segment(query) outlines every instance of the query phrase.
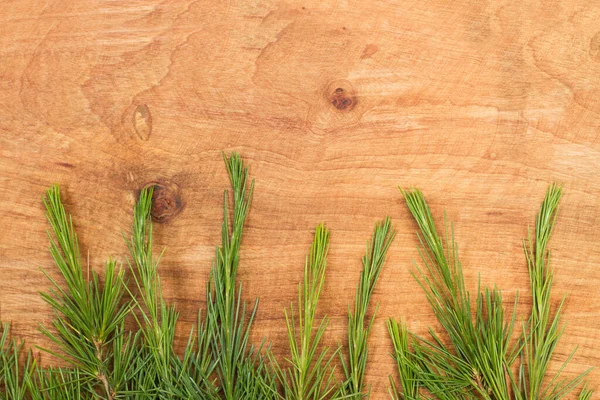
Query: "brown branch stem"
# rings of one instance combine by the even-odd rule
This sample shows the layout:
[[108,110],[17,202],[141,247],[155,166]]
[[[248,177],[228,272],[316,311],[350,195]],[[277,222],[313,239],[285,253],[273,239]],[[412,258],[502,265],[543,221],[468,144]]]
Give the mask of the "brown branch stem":
[[107,400],[114,400],[111,391],[110,386],[108,380],[104,374],[102,373],[98,375],[98,378],[102,383],[106,392],[107,398]]
[[[106,376],[103,372],[99,372],[97,377],[103,385],[105,392],[106,392],[107,400],[114,400],[113,393],[112,393],[110,385]],[[102,356],[101,352],[102,342],[94,340],[96,351],[96,357],[99,362],[104,366],[104,361],[102,360]]]

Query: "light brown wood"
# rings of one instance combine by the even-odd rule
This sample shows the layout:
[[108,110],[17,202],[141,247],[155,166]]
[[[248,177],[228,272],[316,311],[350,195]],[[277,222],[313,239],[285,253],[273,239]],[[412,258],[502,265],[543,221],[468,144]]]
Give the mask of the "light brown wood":
[[[523,317],[530,301],[521,242],[550,181],[565,182],[565,195],[552,244],[556,300],[568,293],[564,317],[567,327],[556,361],[562,361],[574,346],[580,346],[567,370],[568,377],[600,363],[600,6],[598,1],[307,1],[46,1],[21,0],[0,2],[0,319],[13,322],[14,334],[32,344],[46,344],[36,326],[49,323],[52,315],[37,293],[49,286],[39,267],[57,276],[48,253],[41,197],[52,182],[60,183],[91,266],[99,270],[110,255],[124,261],[127,252],[120,231],[128,229],[136,191],[156,181],[165,187],[156,233],[156,249],[167,246],[161,269],[167,296],[182,311],[182,332],[187,331],[204,302],[205,283],[219,235],[223,191],[228,184],[220,152],[237,150],[247,159],[256,182],[255,196],[244,239],[240,273],[246,299],[261,298],[253,338],[267,337],[280,357],[286,350],[283,308],[293,302],[313,228],[324,220],[333,233],[327,280],[319,310],[332,318],[326,342],[334,344],[346,337],[346,306],[352,299],[366,242],[376,221],[390,214],[398,232],[374,298],[381,305],[372,334],[368,379],[375,399],[387,398],[388,375],[394,372],[384,320],[402,317],[420,334],[435,320],[411,275],[411,259],[417,258],[415,229],[396,187],[416,185],[424,191],[440,224],[444,209],[455,226],[466,276],[473,290],[479,274],[484,285],[496,283],[511,298],[520,291]],[[588,376],[592,387],[600,391],[599,368]]]

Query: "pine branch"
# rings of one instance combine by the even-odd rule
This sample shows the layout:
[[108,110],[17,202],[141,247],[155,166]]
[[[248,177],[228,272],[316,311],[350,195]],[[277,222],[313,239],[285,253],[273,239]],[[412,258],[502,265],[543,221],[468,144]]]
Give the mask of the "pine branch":
[[[431,213],[420,190],[401,191],[408,207],[420,229],[421,257],[424,268],[417,267],[416,279],[425,292],[429,303],[449,338],[449,346],[431,330],[431,341],[420,338],[410,339],[403,325],[390,321],[388,327],[394,345],[402,389],[398,391],[392,381],[392,398],[419,398],[418,386],[423,386],[438,399],[490,399],[557,400],[562,398],[581,383],[587,372],[570,381],[558,380],[559,373],[551,379],[546,388],[542,389],[549,361],[562,332],[559,326],[560,307],[552,318],[550,292],[553,273],[548,268],[547,245],[554,226],[561,189],[553,184],[547,192],[536,221],[536,238],[528,241],[525,247],[533,295],[533,310],[525,332],[516,346],[510,349],[509,343],[515,326],[516,300],[510,318],[505,316],[501,292],[497,289],[479,288],[475,308],[466,289],[452,229],[446,229],[446,244],[437,233]],[[520,358],[518,378],[514,376],[512,365]],[[580,396],[590,396],[585,389]]]
[[55,185],[47,191],[44,201],[46,208],[46,215],[56,238],[55,240],[49,233],[51,254],[66,284],[66,289],[44,272],[54,286],[48,293],[41,293],[42,298],[53,308],[56,318],[53,323],[56,334],[42,326],[41,331],[59,347],[62,354],[49,350],[45,350],[65,359],[81,370],[83,382],[95,379],[94,389],[99,388],[108,400],[113,400],[116,394],[108,376],[110,372],[107,363],[112,356],[112,348],[110,344],[114,337],[115,330],[121,325],[128,312],[128,304],[122,301],[125,289],[122,269],[116,267],[116,262],[109,260],[106,265],[103,285],[98,275],[92,271],[90,281],[85,277],[82,269],[78,241],[73,225],[71,217],[67,215],[61,200],[59,187]]
[[285,400],[303,400],[312,399],[319,400],[327,398],[334,391],[334,369],[331,364],[338,350],[329,355],[329,348],[319,349],[321,340],[328,324],[326,316],[315,328],[316,310],[325,279],[326,259],[329,247],[329,231],[321,224],[317,226],[309,256],[306,260],[304,270],[304,280],[299,286],[297,319],[292,305],[285,313],[291,355],[288,361],[291,365],[288,369],[284,369],[272,358],[279,381],[283,388]]
[[[164,299],[158,269],[159,260],[154,259],[152,249],[152,225],[150,217],[152,198],[152,189],[143,189],[140,194],[139,199],[134,208],[134,220],[131,238],[128,243],[133,263],[130,264],[141,302],[134,299],[139,316],[135,315],[144,339],[144,348],[154,368],[146,371],[145,382],[155,382],[154,387],[139,387],[137,393],[154,392],[161,398],[178,399],[205,399],[216,398],[216,390],[209,380],[212,366],[207,344],[210,334],[199,318],[197,336],[191,335],[182,360],[177,355],[174,349],[175,331],[179,315],[174,306],[169,306]],[[192,344],[195,338],[197,346]]]
[[368,397],[368,393],[363,393],[364,387],[364,378],[368,355],[368,337],[375,317],[376,311],[368,321],[366,317],[370,301],[385,260],[387,252],[396,234],[392,229],[391,219],[387,218],[376,226],[371,240],[367,245],[367,251],[362,260],[363,266],[356,292],[353,312],[348,309],[348,362],[341,356],[342,365],[345,373],[346,381],[340,386],[340,395],[346,398],[359,399]]
[[[245,221],[248,214],[254,186],[254,182],[249,180],[247,168],[238,153],[232,153],[230,157],[223,155],[232,188],[233,206],[232,214],[230,217],[228,191],[224,192],[224,202],[221,246],[217,248],[215,259],[212,266],[207,291],[208,319],[211,329],[211,346],[214,357],[217,361],[216,368],[223,396],[227,400],[252,398],[254,392],[253,385],[258,375],[266,382],[270,381],[264,365],[264,358],[259,351],[255,354],[253,347],[249,345],[249,334],[258,306],[258,299],[248,316],[245,303],[241,299],[242,285],[237,286],[237,273],[240,255],[240,248]],[[265,396],[269,396],[269,390],[265,390]]]
[[565,299],[564,296],[557,310],[552,315],[551,306],[551,292],[554,273],[550,266],[550,253],[547,247],[554,228],[560,200],[562,193],[562,187],[554,184],[549,187],[536,217],[535,238],[531,238],[531,231],[523,244],[529,272],[532,295],[532,308],[527,330],[524,339],[524,358],[526,365],[527,379],[520,379],[519,388],[523,399],[560,399],[581,384],[588,371],[569,381],[561,380],[559,376],[563,368],[569,361],[573,354],[569,356],[563,365],[544,389],[543,383],[547,375],[547,370],[557,344],[562,335],[564,328],[561,323],[561,313]]
[[[416,278],[425,292],[430,305],[450,339],[451,347],[445,345],[434,335],[434,344],[423,341],[419,343],[420,350],[418,354],[421,362],[431,365],[436,372],[432,374],[424,373],[419,377],[420,382],[431,391],[443,390],[448,394],[487,399],[495,398],[508,399],[510,386],[504,375],[510,367],[507,362],[508,344],[514,321],[504,324],[504,311],[501,293],[497,290],[484,289],[477,297],[475,307],[475,319],[472,318],[472,307],[470,295],[465,287],[463,273],[453,235],[446,230],[447,250],[436,230],[431,213],[421,192],[417,190],[402,191],[407,205],[420,228],[422,236],[420,238],[424,248],[420,253],[425,269],[418,268]],[[436,380],[443,380],[445,388],[438,388]]]
[[156,390],[160,392],[167,391],[170,385],[166,382],[170,382],[171,363],[173,356],[172,340],[174,339],[174,330],[178,315],[173,307],[168,306],[163,298],[160,278],[157,271],[159,262],[153,258],[152,237],[153,229],[150,217],[150,213],[152,197],[152,189],[143,189],[140,193],[138,201],[134,207],[132,235],[128,242],[128,245],[132,260],[130,266],[141,302],[134,297],[134,301],[140,316],[135,315],[137,321],[144,338],[144,343],[152,361],[156,375],[155,380],[162,383],[157,385]]

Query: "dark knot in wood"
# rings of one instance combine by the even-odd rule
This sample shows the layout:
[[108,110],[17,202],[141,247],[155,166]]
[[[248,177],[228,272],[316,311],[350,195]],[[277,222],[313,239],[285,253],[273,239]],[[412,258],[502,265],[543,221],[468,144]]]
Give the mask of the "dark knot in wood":
[[355,106],[356,102],[356,98],[352,93],[341,87],[337,87],[330,95],[329,98],[330,102],[334,107],[340,111],[350,111]]
[[161,223],[166,223],[170,221],[174,218],[181,212],[185,205],[181,192],[181,188],[175,183],[165,180],[156,181],[147,183],[144,187],[152,187],[153,189],[151,212],[151,217],[154,222]]

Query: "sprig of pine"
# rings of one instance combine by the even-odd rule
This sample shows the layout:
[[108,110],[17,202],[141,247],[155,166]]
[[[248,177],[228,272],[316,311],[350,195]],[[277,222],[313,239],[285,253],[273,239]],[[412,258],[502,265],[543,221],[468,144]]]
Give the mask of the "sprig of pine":
[[368,337],[375,318],[376,310],[369,320],[367,314],[371,298],[384,263],[386,258],[387,252],[395,236],[395,231],[393,231],[389,216],[384,221],[377,223],[371,240],[367,245],[367,250],[362,260],[363,265],[358,286],[357,286],[353,311],[348,308],[348,362],[341,354],[341,361],[345,376],[345,380],[340,387],[340,395],[345,398],[358,399],[370,397],[368,392],[364,393],[364,378],[368,356]]
[[44,201],[47,217],[56,240],[49,233],[51,254],[66,285],[66,289],[44,272],[54,286],[46,293],[41,293],[42,298],[53,308],[56,318],[53,323],[55,333],[42,326],[40,330],[58,346],[60,352],[43,349],[72,364],[73,369],[37,369],[35,377],[30,380],[30,391],[33,398],[57,398],[53,391],[58,384],[65,398],[98,397],[111,400],[128,396],[140,396],[133,388],[133,382],[145,382],[139,373],[146,362],[139,348],[139,334],[125,333],[125,317],[130,313],[130,302],[124,299],[124,294],[128,291],[124,277],[124,270],[117,267],[116,261],[110,260],[106,264],[103,283],[95,271],[90,271],[84,276],[79,247],[71,216],[66,213],[61,199],[59,186],[55,185],[48,190]]
[[[506,318],[501,293],[497,288],[478,290],[473,319],[471,297],[466,289],[452,229],[446,229],[446,246],[438,234],[429,208],[422,193],[417,189],[402,192],[408,207],[420,229],[421,257],[424,268],[417,267],[416,279],[425,292],[429,303],[449,338],[449,345],[430,329],[431,341],[411,335],[404,325],[390,320],[388,327],[394,346],[394,357],[398,365],[401,386],[398,390],[392,380],[392,398],[420,399],[419,387],[424,387],[438,399],[507,399],[547,400],[561,399],[581,383],[588,371],[571,380],[563,380],[558,377],[564,365],[543,389],[542,382],[546,375],[547,367],[562,332],[559,322],[560,308],[551,318],[550,297],[552,273],[548,266],[547,245],[554,226],[562,188],[556,185],[550,185],[536,221],[535,240],[530,237],[525,248],[533,295],[532,313],[525,330],[517,344],[511,348],[509,344],[515,326],[516,299],[511,317]],[[512,366],[518,358],[520,362],[518,379],[514,375]],[[580,399],[589,398],[592,392],[584,388],[580,394]]]
[[553,271],[550,266],[550,253],[547,248],[548,242],[553,231],[560,200],[562,193],[562,188],[556,185],[552,185],[547,192],[536,219],[535,238],[533,239],[530,230],[527,239],[523,241],[523,246],[526,257],[530,279],[530,283],[532,294],[532,308],[527,330],[524,339],[524,359],[519,375],[518,398],[525,399],[549,399],[562,398],[582,382],[583,374],[570,381],[561,380],[559,374],[572,357],[574,350],[559,370],[544,389],[544,380],[547,375],[548,366],[556,346],[562,335],[564,328],[560,321],[562,308],[564,304],[565,296],[552,316],[551,307],[551,293],[553,278]]
[[14,339],[10,337],[10,328],[9,324],[2,324],[0,327],[0,388],[4,389],[0,391],[0,399],[5,400],[23,400],[27,398],[28,384],[31,380],[36,367],[36,363],[30,351],[27,352],[23,366],[20,362],[20,356],[22,355],[23,343],[19,343]]
[[305,262],[303,282],[299,284],[297,317],[292,304],[285,313],[290,351],[290,357],[286,359],[291,366],[286,369],[282,367],[272,358],[276,373],[283,390],[283,398],[289,400],[319,400],[327,398],[335,390],[334,381],[334,370],[332,363],[338,350],[330,354],[329,348],[325,347],[319,350],[321,340],[328,324],[328,320],[325,316],[315,328],[316,311],[320,295],[325,282],[326,260],[329,247],[329,230],[322,223],[316,227],[313,243]]
[[430,212],[421,192],[417,190],[404,193],[407,205],[417,222],[422,233],[421,240],[427,247],[429,253],[422,252],[422,259],[426,271],[418,269],[418,279],[436,316],[449,336],[452,347],[446,346],[436,334],[432,334],[434,342],[420,347],[419,360],[431,368],[420,373],[420,379],[430,391],[444,390],[448,393],[459,394],[476,397],[508,399],[509,385],[505,378],[505,369],[511,366],[505,362],[509,350],[508,343],[514,325],[514,318],[505,324],[501,292],[496,289],[485,289],[483,294],[479,289],[475,307],[476,316],[473,320],[471,312],[472,306],[470,296],[465,287],[464,279],[456,245],[453,238],[453,233],[446,232],[446,238],[450,245],[446,252],[441,238],[437,232]]
[[123,301],[126,286],[123,278],[124,270],[117,268],[115,261],[110,260],[106,263],[104,283],[100,283],[100,276],[94,271],[88,272],[89,278],[84,276],[77,236],[74,229],[72,219],[65,211],[61,200],[59,187],[55,185],[48,190],[44,199],[47,217],[55,237],[49,234],[50,242],[50,252],[54,261],[66,283],[66,289],[44,272],[53,285],[49,292],[41,293],[42,298],[53,308],[56,317],[53,323],[55,333],[42,326],[41,331],[58,346],[61,352],[45,349],[50,353],[66,360],[79,369],[81,382],[103,391],[106,399],[112,400],[116,398],[118,387],[111,381],[109,364],[113,356],[113,348],[111,343],[115,338],[115,332],[121,327],[128,312],[128,303]]
[[208,324],[202,321],[200,312],[198,316],[198,325],[196,334],[191,332],[182,359],[175,353],[174,344],[177,321],[179,315],[174,306],[169,306],[163,297],[160,277],[158,273],[159,259],[154,260],[152,248],[152,225],[150,215],[152,196],[152,188],[141,190],[138,202],[134,207],[134,219],[131,236],[128,245],[132,259],[130,266],[141,302],[133,298],[138,312],[134,315],[144,339],[141,356],[155,368],[147,368],[137,378],[137,382],[143,382],[143,386],[139,386],[131,392],[139,395],[154,395],[160,398],[177,399],[204,399],[217,398],[216,389],[210,377],[214,367],[208,345],[210,334],[207,328]]
[[265,364],[265,359],[259,350],[249,344],[249,334],[258,306],[258,298],[248,316],[245,303],[242,299],[242,284],[238,286],[236,280],[240,256],[240,247],[245,221],[249,211],[254,185],[254,181],[249,181],[248,170],[238,153],[232,153],[230,157],[223,155],[232,188],[233,206],[232,214],[230,217],[228,191],[224,191],[224,201],[221,246],[216,249],[216,256],[212,266],[207,290],[208,318],[211,329],[211,347],[217,363],[216,368],[222,390],[222,396],[228,400],[239,399],[272,398],[275,393],[274,380]]

